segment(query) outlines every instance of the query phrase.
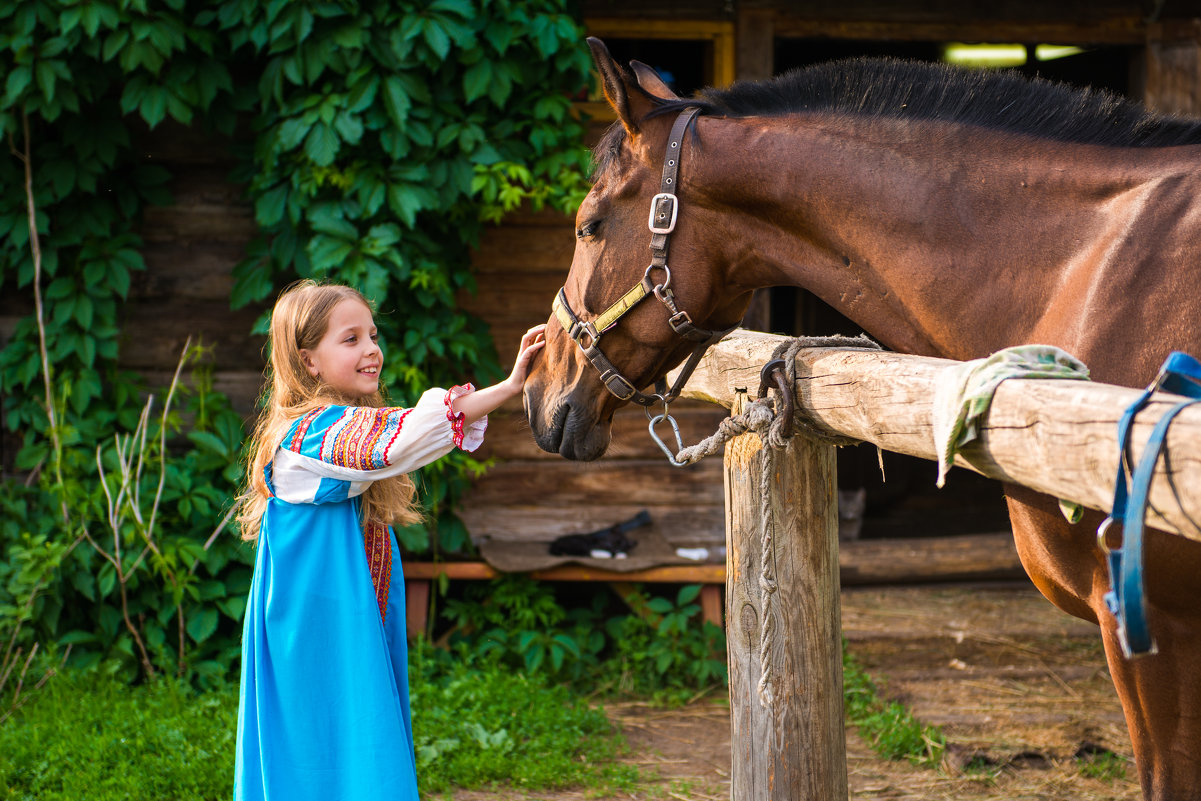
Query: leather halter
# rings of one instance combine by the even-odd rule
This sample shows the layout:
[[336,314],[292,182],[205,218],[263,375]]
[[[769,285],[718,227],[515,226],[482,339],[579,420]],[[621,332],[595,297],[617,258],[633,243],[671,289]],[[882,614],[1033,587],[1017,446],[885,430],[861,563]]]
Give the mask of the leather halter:
[[[584,321],[570,308],[564,288],[560,289],[552,305],[554,315],[591,364],[600,372],[601,381],[608,390],[621,400],[628,400],[648,408],[660,401],[667,405],[677,398],[708,347],[720,340],[737,326],[718,331],[703,329],[693,324],[688,314],[678,308],[670,288],[671,274],[667,261],[669,242],[678,218],[679,202],[675,191],[678,185],[679,161],[686,129],[700,110],[691,106],[680,113],[672,128],[666,151],[659,192],[651,200],[648,226],[652,235],[650,246],[652,259],[641,280],[615,303],[591,321]],[[666,306],[670,314],[668,324],[676,334],[697,344],[670,390],[663,379],[657,380],[654,394],[641,393],[600,350],[599,343],[603,335],[614,328],[619,320],[645,298],[652,295]],[[656,269],[662,270],[666,276],[661,284],[655,284],[649,276]]]

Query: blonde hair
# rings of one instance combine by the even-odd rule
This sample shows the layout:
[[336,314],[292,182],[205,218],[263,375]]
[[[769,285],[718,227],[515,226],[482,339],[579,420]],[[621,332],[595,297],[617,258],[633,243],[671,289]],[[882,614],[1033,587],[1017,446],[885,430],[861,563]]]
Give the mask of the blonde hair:
[[[300,352],[315,349],[326,334],[333,309],[343,300],[354,299],[371,309],[371,304],[361,293],[347,286],[319,284],[311,280],[303,280],[290,285],[278,298],[271,315],[267,377],[259,416],[249,448],[245,490],[240,497],[238,518],[242,540],[253,541],[258,537],[261,521],[271,495],[266,483],[265,470],[293,422],[314,409],[329,405],[352,405],[378,408],[386,405],[384,397],[378,392],[362,397],[346,397],[310,374]],[[410,525],[421,520],[422,516],[414,501],[415,487],[408,474],[373,482],[360,498],[362,520],[385,524]]]

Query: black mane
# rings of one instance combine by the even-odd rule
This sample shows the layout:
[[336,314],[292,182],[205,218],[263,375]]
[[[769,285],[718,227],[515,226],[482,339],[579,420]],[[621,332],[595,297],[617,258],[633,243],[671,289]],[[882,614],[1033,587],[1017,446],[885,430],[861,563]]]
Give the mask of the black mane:
[[[1075,87],[1038,78],[1029,79],[1014,71],[972,70],[941,64],[886,58],[857,58],[817,64],[759,82],[740,82],[724,89],[706,89],[690,99],[663,102],[652,114],[657,115],[678,111],[689,106],[699,106],[703,114],[731,117],[774,116],[812,112],[965,123],[1068,142],[1129,147],[1159,147],[1201,143],[1201,120],[1154,113],[1107,90]],[[599,163],[608,161],[608,150],[619,143],[608,137],[596,148]]]

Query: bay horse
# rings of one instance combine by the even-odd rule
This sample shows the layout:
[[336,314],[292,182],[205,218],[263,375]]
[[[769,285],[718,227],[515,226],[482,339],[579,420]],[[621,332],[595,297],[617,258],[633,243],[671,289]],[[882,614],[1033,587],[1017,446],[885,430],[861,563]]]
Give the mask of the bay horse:
[[[574,260],[523,394],[532,433],[539,447],[577,461],[597,459],[608,447],[614,410],[660,378],[695,346],[666,325],[680,310],[707,334],[737,325],[756,288],[786,285],[808,289],[894,351],[966,361],[1027,342],[1055,345],[1083,360],[1097,381],[1133,387],[1146,386],[1171,350],[1201,353],[1201,121],[1153,114],[1113,95],[999,73],[893,60],[840,61],[681,99],[644,63],[620,66],[599,40],[589,39],[606,98],[619,118],[597,147],[594,185],[577,212]],[[1157,531],[1147,532],[1145,547],[1148,618],[1160,651],[1134,661],[1124,658],[1103,596],[1109,588],[1106,561],[1095,540],[1099,514],[1069,525],[1052,499],[1012,485],[1005,489],[1019,557],[1034,583],[1060,609],[1100,625],[1107,661],[1126,717],[1143,795],[1157,801],[1201,798],[1201,543]],[[675,307],[637,303],[603,336],[603,354],[612,368],[604,384],[581,350],[597,343],[588,325],[641,282],[644,294],[667,283],[666,273],[648,267],[648,210],[663,231],[671,219],[670,292]],[[664,201],[665,161],[675,161],[674,200]],[[676,133],[672,125],[688,107],[700,110]]]

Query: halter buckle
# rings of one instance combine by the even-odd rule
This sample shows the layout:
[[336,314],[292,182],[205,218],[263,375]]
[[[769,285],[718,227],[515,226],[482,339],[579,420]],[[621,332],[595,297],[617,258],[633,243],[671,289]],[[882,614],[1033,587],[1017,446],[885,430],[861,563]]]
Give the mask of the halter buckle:
[[[568,332],[568,335],[581,349],[586,350],[594,346],[599,339],[600,335],[592,321],[579,321],[577,320]],[[586,348],[581,340],[585,334],[590,337],[590,342]]]
[[614,395],[621,400],[628,400],[634,396],[637,390],[630,382],[615,369],[610,369],[601,374],[600,379],[603,385]]
[[683,329],[693,325],[689,314],[685,311],[680,310],[668,318],[668,323],[672,330],[678,334],[683,335]]
[[674,231],[676,224],[678,212],[678,200],[675,194],[668,192],[662,192],[653,196],[651,200],[648,226],[651,233],[658,235],[667,235]]

